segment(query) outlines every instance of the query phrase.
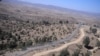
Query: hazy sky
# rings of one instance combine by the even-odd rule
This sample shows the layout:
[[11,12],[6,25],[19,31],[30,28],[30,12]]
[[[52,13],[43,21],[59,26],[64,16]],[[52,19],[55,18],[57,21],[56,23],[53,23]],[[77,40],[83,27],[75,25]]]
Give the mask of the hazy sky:
[[100,0],[22,0],[24,1],[33,3],[37,3],[49,5],[53,5],[62,7],[67,8],[78,10],[83,11],[91,12],[96,13],[100,13]]

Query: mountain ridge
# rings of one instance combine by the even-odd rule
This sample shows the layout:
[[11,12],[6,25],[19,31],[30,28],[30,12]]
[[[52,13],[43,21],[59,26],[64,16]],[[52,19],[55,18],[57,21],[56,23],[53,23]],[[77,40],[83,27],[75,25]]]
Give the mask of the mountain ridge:
[[[8,8],[11,10],[14,10],[13,8],[17,7],[16,8],[15,10],[25,11],[26,11],[26,13],[24,12],[20,13],[22,12],[17,13],[19,12],[14,12],[10,11],[16,15],[18,14],[19,17],[21,13],[21,17],[23,18],[27,17],[26,18],[30,17],[28,18],[33,18],[35,14],[36,16],[38,15],[40,17],[44,17],[42,18],[46,17],[55,18],[60,18],[64,19],[69,18],[74,18],[74,20],[78,20],[81,21],[79,20],[83,21],[81,20],[85,21],[83,20],[87,21],[85,20],[92,21],[90,20],[91,18],[93,22],[94,21],[96,21],[94,20],[98,21],[100,17],[99,14],[95,14],[83,12],[75,10],[68,9],[66,8],[62,8],[57,6],[47,5],[39,4],[33,3],[35,4],[26,2],[18,1],[14,1],[16,0],[11,1],[11,0],[8,2],[8,0],[4,0],[6,1],[1,2],[4,3],[2,2],[7,3],[11,5],[12,5],[12,7],[10,6],[9,5],[7,6],[12,8]],[[26,14],[27,16],[28,17],[25,16]],[[28,9],[25,9],[26,8]],[[37,15],[36,14],[37,12]]]

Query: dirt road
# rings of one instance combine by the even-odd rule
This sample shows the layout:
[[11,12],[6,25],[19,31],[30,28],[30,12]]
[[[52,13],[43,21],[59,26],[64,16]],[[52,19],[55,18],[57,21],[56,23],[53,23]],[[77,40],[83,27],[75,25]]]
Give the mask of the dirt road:
[[85,35],[84,30],[85,29],[81,28],[80,29],[81,34],[77,40],[67,43],[66,43],[63,45],[57,48],[45,51],[34,54],[33,56],[39,56],[46,55],[52,52],[53,54],[53,52],[57,52],[62,50],[66,48],[70,45],[78,43],[83,39]]

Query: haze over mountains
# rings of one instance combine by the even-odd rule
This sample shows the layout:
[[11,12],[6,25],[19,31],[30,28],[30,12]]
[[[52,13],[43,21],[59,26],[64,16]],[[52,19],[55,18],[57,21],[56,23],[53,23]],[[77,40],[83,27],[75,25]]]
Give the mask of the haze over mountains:
[[[83,20],[92,22],[99,21],[100,15],[100,14],[92,13],[85,12],[69,9],[60,7],[51,5],[36,4],[34,3],[35,4],[31,3],[25,2],[14,0],[3,0],[2,3],[4,2],[6,5],[4,5],[1,6],[5,8],[3,9],[6,10],[6,7],[5,6],[9,7],[10,10],[7,12],[11,12],[14,13],[13,16],[15,13],[16,17],[22,16],[20,17],[25,18],[32,19],[33,16],[37,16],[37,15],[42,17],[46,16],[47,17],[51,17],[53,20],[53,18],[64,19],[69,19],[67,18],[72,19],[73,18],[79,21],[82,21]],[[19,10],[22,12],[16,12],[13,10]],[[12,3],[14,5],[11,5]],[[6,4],[11,4],[9,5]]]

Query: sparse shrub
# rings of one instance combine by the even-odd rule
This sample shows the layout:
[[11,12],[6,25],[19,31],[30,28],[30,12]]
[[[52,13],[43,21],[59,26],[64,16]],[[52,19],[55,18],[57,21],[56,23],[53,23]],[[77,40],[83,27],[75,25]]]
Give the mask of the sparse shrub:
[[9,48],[13,49],[17,47],[17,45],[15,41],[11,41],[9,44]]
[[29,23],[31,21],[27,20],[26,23]]
[[11,32],[10,34],[9,32],[9,37],[12,38],[13,37]]
[[93,29],[92,30],[92,31],[94,34],[97,33],[97,29],[95,28]]
[[47,21],[43,21],[43,24],[45,25],[49,25],[51,24]]
[[0,50],[4,50],[5,48],[4,49],[4,44],[2,42],[0,45]]
[[85,52],[85,56],[91,56],[91,52],[89,51],[88,50],[86,54]]
[[21,38],[19,34],[18,39],[19,41]]
[[36,38],[34,38],[35,43],[36,43],[40,42],[38,41],[38,37]]
[[26,46],[32,46],[32,42],[33,44],[32,40],[27,40],[26,42]]
[[57,37],[53,37],[53,40],[57,40]]
[[52,56],[55,56],[55,54],[52,54]]
[[95,27],[96,27],[96,25],[92,25]]
[[35,29],[35,26],[32,26],[32,29]]
[[100,41],[98,39],[96,45],[99,49],[100,47]]
[[78,50],[77,48],[72,55],[73,56],[79,56],[80,52],[79,48]]
[[95,34],[97,33],[97,29],[95,28],[90,27],[90,31]]
[[27,48],[27,44],[26,46],[27,42],[25,42],[19,41],[18,48],[23,49],[21,50],[26,50]]
[[68,24],[69,22],[67,19],[66,23]]
[[68,50],[66,49],[64,50],[62,50],[59,56],[70,56],[70,54]]
[[87,37],[83,40],[83,44],[86,46],[88,46],[90,42],[90,40],[88,36],[85,36]]
[[18,48],[22,48],[26,47],[25,44],[25,42],[19,41],[18,46]]
[[62,24],[64,22],[60,20],[59,23]]
[[52,36],[45,36],[41,38],[36,37],[38,38],[34,38],[35,42],[36,43],[40,44],[40,43],[44,44],[43,43],[54,41],[58,39],[57,38]]
[[2,33],[2,29],[0,27],[0,35]]
[[25,35],[27,33],[25,31],[21,31],[20,33],[21,35]]

